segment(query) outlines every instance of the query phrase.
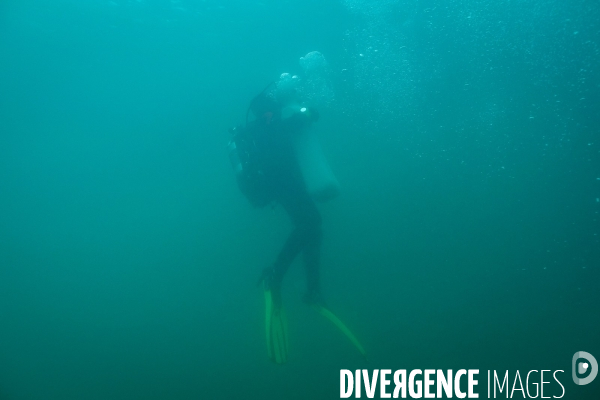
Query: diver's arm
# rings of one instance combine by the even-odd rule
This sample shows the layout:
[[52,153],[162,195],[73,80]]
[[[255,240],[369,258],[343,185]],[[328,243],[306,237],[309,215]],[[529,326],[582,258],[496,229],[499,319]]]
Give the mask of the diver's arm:
[[319,119],[319,114],[317,110],[312,108],[302,107],[297,110],[298,111],[292,113],[289,117],[281,119],[282,124],[286,130],[295,131],[299,131],[308,126]]

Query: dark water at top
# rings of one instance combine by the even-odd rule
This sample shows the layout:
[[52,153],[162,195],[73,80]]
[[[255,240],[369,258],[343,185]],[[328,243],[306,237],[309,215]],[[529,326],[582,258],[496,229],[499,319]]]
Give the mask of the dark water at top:
[[[156,0],[3,1],[0,10],[0,399],[339,399],[339,369],[480,368],[481,398],[485,398],[485,370],[561,369],[567,399],[598,399],[600,382],[576,388],[571,379],[570,361],[574,351],[585,350],[600,358],[600,224],[600,4],[595,1],[286,1],[238,2]],[[335,100],[321,110],[322,145],[342,187],[341,197],[321,207],[324,232],[322,278],[327,301],[363,341],[371,359],[367,365],[332,326],[301,303],[305,279],[299,262],[285,279],[284,297],[290,322],[291,358],[286,366],[273,365],[265,355],[262,293],[254,286],[262,269],[270,264],[291,227],[281,208],[254,210],[239,193],[226,155],[227,127],[242,122],[250,99],[283,72],[300,73],[298,58],[315,49],[326,55]]]

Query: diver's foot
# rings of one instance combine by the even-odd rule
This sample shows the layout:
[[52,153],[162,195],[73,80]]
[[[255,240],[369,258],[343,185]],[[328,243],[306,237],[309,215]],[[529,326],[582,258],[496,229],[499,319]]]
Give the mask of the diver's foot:
[[275,279],[274,268],[269,267],[264,269],[258,284],[263,286],[264,290],[271,292],[272,299],[275,306],[278,307],[281,305],[281,280]]
[[262,286],[266,288],[270,286],[269,285],[272,279],[273,273],[273,268],[269,267],[266,267],[262,272],[258,281],[257,286]]
[[320,291],[316,290],[309,290],[304,296],[303,298],[303,302],[308,305],[315,306],[320,306],[325,307],[326,305],[323,297]]
[[273,267],[266,267],[262,272],[258,282],[257,286],[261,286],[269,290],[274,286],[281,286],[281,279],[276,279],[275,270]]

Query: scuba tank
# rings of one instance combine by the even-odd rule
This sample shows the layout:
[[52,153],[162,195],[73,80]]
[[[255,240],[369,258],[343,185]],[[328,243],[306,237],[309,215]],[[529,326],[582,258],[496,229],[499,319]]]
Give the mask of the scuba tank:
[[252,130],[239,126],[229,130],[233,136],[227,146],[228,156],[236,177],[236,180],[241,191],[255,207],[263,207],[272,202],[271,196],[266,189],[266,180],[261,167],[260,153],[256,145],[252,136]]
[[263,156],[255,141],[257,130],[261,130],[261,124],[249,123],[249,117],[251,113],[256,118],[262,118],[264,123],[269,123],[271,116],[279,111],[279,104],[267,94],[275,82],[271,82],[256,96],[252,100],[246,112],[245,125],[235,127],[229,130],[232,137],[227,146],[229,159],[236,176],[236,180],[241,191],[255,207],[264,207],[273,201],[272,196],[267,189],[267,183],[263,171]]

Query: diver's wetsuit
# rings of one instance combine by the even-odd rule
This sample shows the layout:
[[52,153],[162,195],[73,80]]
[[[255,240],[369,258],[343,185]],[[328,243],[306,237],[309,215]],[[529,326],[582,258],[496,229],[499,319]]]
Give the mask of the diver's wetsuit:
[[261,150],[264,162],[263,167],[266,183],[266,189],[272,199],[282,205],[292,221],[294,228],[277,257],[270,273],[270,283],[277,290],[287,270],[297,255],[302,251],[307,274],[308,301],[319,296],[319,264],[321,240],[321,216],[313,200],[307,191],[294,149],[293,135],[298,133],[309,121],[301,117],[292,117],[284,121],[277,116],[269,117],[267,121],[263,121],[265,128],[257,139],[257,145]]

